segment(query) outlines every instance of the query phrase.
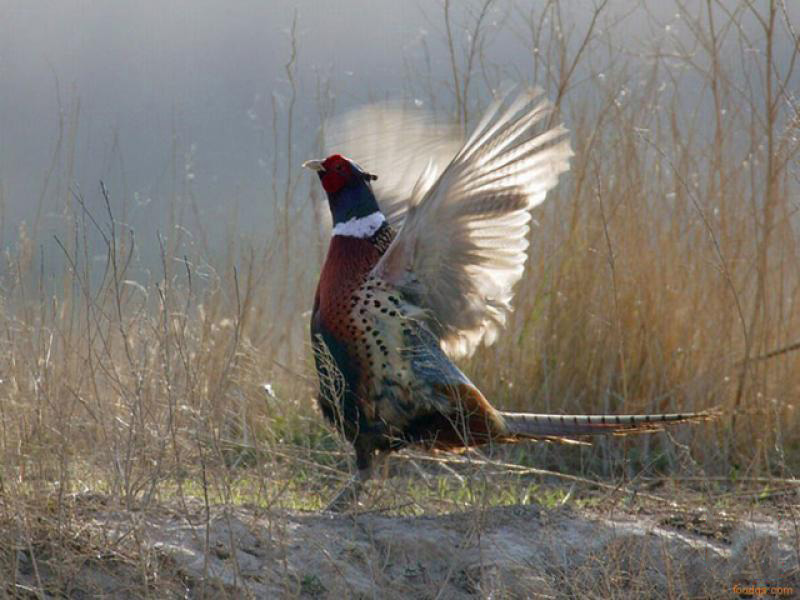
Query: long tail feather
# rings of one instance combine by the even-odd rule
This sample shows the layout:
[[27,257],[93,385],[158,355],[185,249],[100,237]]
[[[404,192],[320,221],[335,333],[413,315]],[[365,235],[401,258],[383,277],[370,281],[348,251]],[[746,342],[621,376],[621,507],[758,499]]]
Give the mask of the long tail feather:
[[553,436],[579,436],[608,434],[617,435],[649,432],[663,429],[665,425],[680,423],[692,423],[706,421],[716,417],[717,413],[713,411],[706,412],[627,415],[557,415],[504,412],[500,413],[511,435],[524,438],[533,438]]

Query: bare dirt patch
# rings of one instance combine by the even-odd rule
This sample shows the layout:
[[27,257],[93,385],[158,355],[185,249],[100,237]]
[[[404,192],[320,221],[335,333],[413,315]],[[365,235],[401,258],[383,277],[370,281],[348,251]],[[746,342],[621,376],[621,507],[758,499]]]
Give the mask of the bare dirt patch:
[[241,597],[380,598],[560,597],[732,597],[734,583],[748,583],[798,590],[798,532],[792,520],[758,513],[734,519],[723,514],[650,510],[605,512],[567,507],[547,510],[533,505],[496,507],[438,516],[395,517],[377,513],[338,515],[291,512],[229,506],[162,506],[141,511],[110,508],[95,499],[80,510],[71,535],[74,552],[63,554],[21,540],[10,562],[3,565],[12,594],[35,597]]

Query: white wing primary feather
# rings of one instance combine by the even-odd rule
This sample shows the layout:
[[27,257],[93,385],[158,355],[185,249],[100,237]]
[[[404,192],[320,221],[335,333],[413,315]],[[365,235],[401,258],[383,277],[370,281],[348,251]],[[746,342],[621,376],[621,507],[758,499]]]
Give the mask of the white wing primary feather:
[[470,355],[482,340],[488,345],[495,341],[499,328],[505,324],[513,294],[513,285],[522,277],[528,244],[527,238],[531,209],[541,202],[568,166],[571,151],[567,131],[562,125],[551,127],[548,122],[553,106],[536,90],[527,90],[512,98],[507,95],[491,105],[470,137],[435,181],[430,166],[413,192],[403,227],[375,269],[375,273],[397,287],[426,312],[446,352],[453,356]]
[[443,171],[461,146],[463,140],[457,128],[439,123],[427,111],[405,107],[397,103],[384,102],[356,109],[325,123],[325,154],[338,153],[348,157],[379,177],[372,185],[382,211],[393,226],[399,227],[405,215],[409,200],[413,197],[421,198],[436,178],[430,174]]

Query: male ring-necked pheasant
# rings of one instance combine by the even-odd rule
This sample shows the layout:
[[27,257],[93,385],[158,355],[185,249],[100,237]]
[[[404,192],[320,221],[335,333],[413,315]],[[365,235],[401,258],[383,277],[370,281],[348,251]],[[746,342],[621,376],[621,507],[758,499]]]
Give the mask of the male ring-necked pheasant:
[[[358,473],[328,508],[339,511],[354,501],[364,481],[369,478],[375,457],[411,444],[430,449],[449,450],[490,443],[636,431],[659,428],[662,424],[706,419],[709,413],[630,415],[548,415],[505,412],[495,409],[450,358],[470,355],[481,341],[492,344],[510,309],[513,286],[523,274],[531,209],[540,203],[567,167],[571,152],[565,127],[548,125],[553,107],[534,90],[495,100],[469,138],[461,145],[457,135],[426,117],[385,104],[359,110],[334,126],[331,136],[352,159],[338,154],[303,164],[316,172],[326,193],[333,220],[333,234],[316,293],[311,320],[311,334],[320,386],[319,403],[324,416],[339,428],[355,447]],[[366,171],[354,159],[372,168],[380,166],[381,185]]]

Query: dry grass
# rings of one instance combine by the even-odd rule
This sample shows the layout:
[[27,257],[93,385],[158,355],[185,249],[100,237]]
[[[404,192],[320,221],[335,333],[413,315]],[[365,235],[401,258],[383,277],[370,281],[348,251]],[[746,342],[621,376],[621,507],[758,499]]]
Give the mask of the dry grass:
[[[440,466],[447,478],[420,459],[396,468],[413,476],[383,500],[410,513],[526,500],[531,480],[521,481],[513,469],[534,464],[584,477],[611,476],[641,481],[644,475],[663,474],[765,482],[793,477],[800,461],[800,424],[795,404],[800,391],[800,250],[797,237],[799,125],[797,23],[790,22],[780,2],[675,2],[670,26],[682,29],[680,38],[664,34],[666,24],[649,15],[650,40],[635,52],[614,42],[625,28],[601,2],[595,19],[577,26],[567,23],[558,3],[509,8],[505,27],[528,47],[533,65],[527,76],[557,101],[576,150],[571,172],[536,215],[527,276],[517,289],[516,311],[505,336],[462,366],[489,398],[500,407],[543,412],[633,412],[722,408],[725,416],[713,425],[576,449],[524,446],[496,450],[489,459],[468,455],[472,465]],[[272,218],[263,243],[245,243],[231,231],[224,256],[208,255],[203,227],[184,214],[192,204],[175,195],[171,220],[160,234],[128,231],[122,219],[129,199],[102,190],[102,202],[91,209],[72,185],[73,118],[67,114],[51,172],[59,183],[45,182],[43,196],[58,203],[67,224],[54,242],[21,224],[16,249],[5,255],[0,303],[0,517],[4,534],[28,558],[46,548],[47,571],[61,583],[30,592],[43,598],[43,589],[63,589],[71,561],[104,547],[102,540],[87,540],[73,553],[81,519],[70,503],[75,494],[93,491],[121,507],[145,509],[161,502],[250,503],[264,507],[317,508],[347,472],[347,447],[323,425],[316,411],[306,323],[325,240],[319,233],[321,199],[294,168],[308,144],[276,130]],[[479,5],[468,27],[478,33],[463,50],[450,38],[454,80],[440,87],[423,71],[411,75],[410,87],[429,91],[469,126],[486,91],[510,74],[488,65],[481,26],[488,3]],[[158,588],[146,551],[127,566],[141,575],[137,595]],[[136,245],[159,245],[160,267],[144,279]],[[58,244],[62,266],[44,263],[42,244]],[[322,117],[331,112],[331,101],[321,84],[318,105]],[[293,91],[295,62],[286,65]],[[275,119],[297,119],[276,109]]]

